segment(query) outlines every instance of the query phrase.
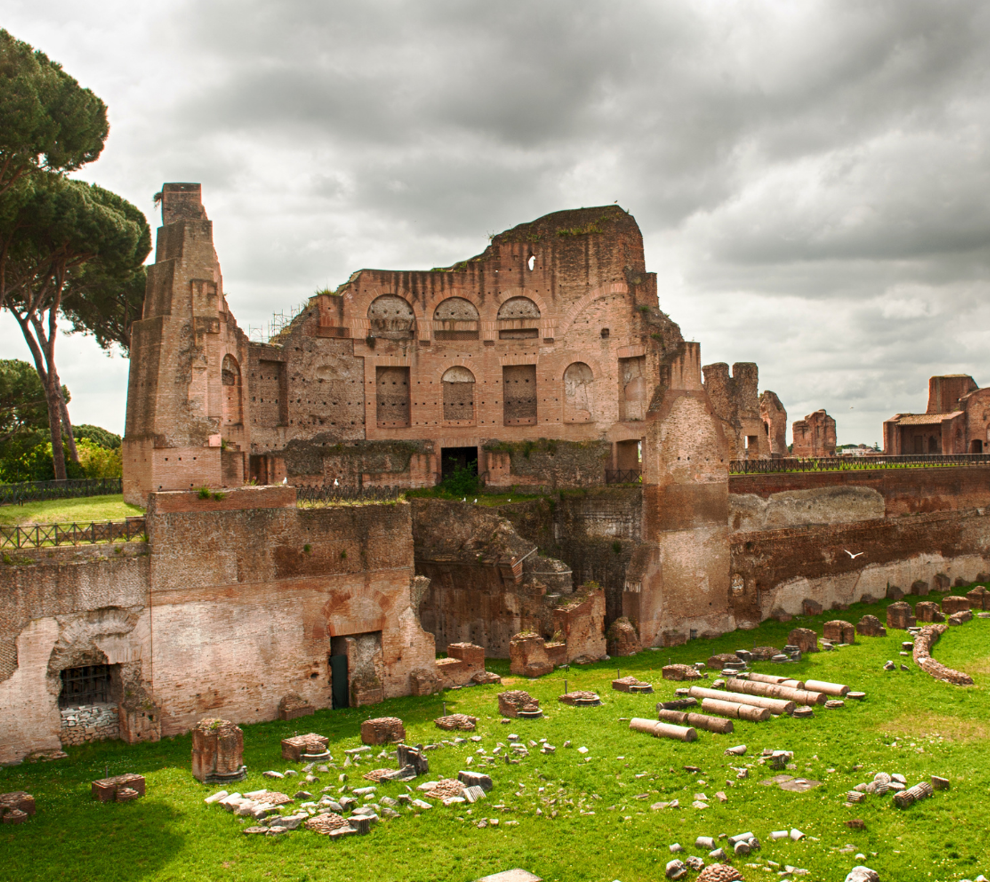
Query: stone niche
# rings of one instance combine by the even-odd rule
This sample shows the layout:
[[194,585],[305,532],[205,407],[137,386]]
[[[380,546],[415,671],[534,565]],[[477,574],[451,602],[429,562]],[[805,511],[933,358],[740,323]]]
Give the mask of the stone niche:
[[243,780],[247,774],[246,767],[243,763],[243,732],[235,723],[215,718],[202,720],[192,728],[192,773],[197,780],[206,783],[223,783]]

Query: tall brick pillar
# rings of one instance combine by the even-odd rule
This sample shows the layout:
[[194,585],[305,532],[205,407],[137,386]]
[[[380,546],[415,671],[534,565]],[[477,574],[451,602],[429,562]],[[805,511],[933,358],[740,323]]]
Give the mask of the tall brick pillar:
[[249,448],[248,340],[230,313],[223,292],[222,278],[212,236],[212,226],[202,205],[200,184],[165,183],[161,195],[163,223],[157,234],[156,263],[149,268],[142,318],[132,325],[126,425],[123,444],[124,494],[126,501],[145,506],[149,492],[160,490],[185,490],[205,485],[211,487],[240,486],[244,479],[243,459]]
[[643,645],[668,645],[705,632],[731,630],[735,625],[729,609],[730,559],[728,536],[728,444],[701,380],[700,345],[686,342],[681,356],[669,368],[669,376],[660,381],[666,388],[661,400],[652,404],[643,449],[643,544],[637,549],[628,569],[622,611],[637,624]]

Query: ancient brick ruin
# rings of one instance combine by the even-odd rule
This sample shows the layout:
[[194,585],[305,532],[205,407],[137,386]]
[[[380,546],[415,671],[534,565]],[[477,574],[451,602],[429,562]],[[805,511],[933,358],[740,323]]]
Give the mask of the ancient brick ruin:
[[835,456],[837,440],[836,421],[822,409],[806,416],[803,420],[795,421],[792,426],[793,446],[791,454],[796,457],[828,457]]
[[[949,465],[934,470],[760,471],[786,452],[787,412],[774,392],[760,392],[755,363],[702,365],[700,344],[687,342],[664,312],[635,219],[616,206],[555,213],[496,235],[482,255],[430,272],[359,271],[335,291],[316,294],[285,328],[263,344],[241,332],[228,304],[199,184],[168,184],[142,319],[134,325],[124,455],[125,497],[146,507],[147,544],[47,549],[44,557],[0,571],[0,764],[99,738],[151,740],[188,731],[213,718],[248,723],[492,682],[484,657],[512,658],[514,671],[536,676],[557,666],[674,645],[762,622],[894,595],[897,586],[968,584],[990,571],[990,465]],[[488,507],[469,499],[310,507],[298,504],[303,488],[432,487],[454,468],[476,469],[486,487],[539,491],[543,494]],[[931,414],[962,414],[978,435],[976,383],[933,377]],[[835,421],[820,411],[795,424],[795,455],[824,457],[835,452]],[[202,774],[231,774],[206,732],[200,732]],[[887,627],[914,625],[913,613],[893,605]],[[861,635],[884,633],[880,621],[866,616],[856,628]],[[957,607],[984,609],[989,596],[971,592]],[[851,625],[834,621],[829,638],[850,642]]]
[[883,423],[885,453],[894,455],[979,454],[986,452],[990,436],[990,389],[980,389],[972,377],[963,373],[930,377],[929,396],[925,414],[899,413]]

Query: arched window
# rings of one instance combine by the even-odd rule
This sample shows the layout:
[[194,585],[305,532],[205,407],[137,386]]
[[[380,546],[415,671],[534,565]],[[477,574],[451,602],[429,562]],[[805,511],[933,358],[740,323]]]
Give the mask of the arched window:
[[468,300],[458,297],[453,297],[442,301],[434,311],[434,335],[437,340],[479,340],[480,317],[476,306]]
[[241,374],[237,360],[232,355],[228,354],[223,357],[221,368],[221,378],[223,397],[222,406],[223,410],[222,417],[223,425],[240,425],[243,421],[242,416],[241,393]]
[[499,309],[497,316],[499,339],[506,340],[539,338],[539,325],[541,314],[539,308],[535,302],[525,297],[514,297],[505,301]]
[[475,419],[474,396],[475,378],[472,372],[465,367],[456,366],[448,369],[441,378],[443,401],[443,420],[450,421],[473,423]]
[[563,378],[564,421],[570,423],[585,423],[594,421],[594,376],[590,367],[582,362],[575,362],[568,366],[564,373]]
[[369,307],[368,314],[371,336],[394,340],[410,339],[414,336],[415,328],[415,318],[411,305],[404,299],[396,295],[386,294],[375,299]]

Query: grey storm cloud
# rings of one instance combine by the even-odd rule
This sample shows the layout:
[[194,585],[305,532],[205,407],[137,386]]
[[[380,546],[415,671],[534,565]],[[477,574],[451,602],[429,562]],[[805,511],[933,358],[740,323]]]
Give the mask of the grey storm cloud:
[[[47,52],[109,103],[113,127],[106,154],[83,173],[151,211],[150,197],[165,180],[201,180],[233,309],[243,327],[264,325],[270,313],[301,302],[318,287],[338,284],[359,267],[429,268],[479,253],[490,234],[557,209],[617,202],[634,214],[645,235],[648,268],[657,271],[661,304],[703,348],[705,361],[758,361],[762,387],[777,391],[794,420],[823,405],[837,417],[840,441],[879,441],[881,420],[897,411],[923,408],[929,374],[979,370],[990,316],[990,143],[990,7],[983,3],[892,0],[645,2],[421,0],[366,0],[360,3],[187,0],[137,7],[112,0],[95,10],[56,0],[43,11],[15,1],[4,26]],[[77,409],[88,400],[67,377]]]

